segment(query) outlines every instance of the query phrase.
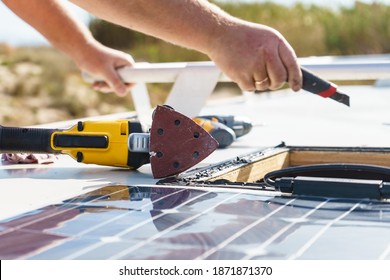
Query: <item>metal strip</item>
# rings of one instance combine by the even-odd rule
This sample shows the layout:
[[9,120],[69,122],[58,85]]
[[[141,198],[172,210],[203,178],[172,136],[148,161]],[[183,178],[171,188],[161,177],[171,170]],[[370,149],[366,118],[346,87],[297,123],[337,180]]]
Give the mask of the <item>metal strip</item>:
[[[27,222],[23,224],[16,226],[18,227],[8,228],[7,230],[3,231],[0,232],[0,236],[17,230],[23,229],[23,228],[40,222],[46,219],[54,217],[58,215],[61,215],[67,212],[75,209],[79,207],[80,207],[80,205],[76,205],[76,206],[65,209],[67,210],[57,212],[47,216],[37,219],[33,221]],[[97,201],[102,198],[106,196],[106,195],[102,196],[101,196],[90,201],[88,202],[92,202]],[[122,191],[117,191],[119,192],[112,192],[114,193],[118,193]]]
[[211,67],[206,69],[202,67],[185,67],[177,77],[169,95],[165,103],[173,108],[177,111],[189,117],[195,117],[199,115],[208,98],[214,90],[221,75],[221,71],[216,67]]
[[[102,227],[106,225],[119,219],[134,213],[134,209],[121,215],[119,215],[115,217],[104,222],[102,222],[79,233],[73,236],[72,235],[72,239],[68,239],[63,241],[64,242],[57,242],[56,244],[52,244],[56,247],[62,244],[73,241],[74,239],[75,238],[80,237],[92,231]],[[35,223],[35,222],[39,222],[42,221],[47,218],[51,218],[57,215],[59,215],[80,207],[87,204],[79,204],[74,207],[69,208],[68,207],[66,211],[59,212],[53,215],[48,216],[44,217],[41,219],[35,220],[34,222],[27,225],[28,226]],[[51,249],[52,249],[52,247],[48,247],[43,250],[39,251],[39,253],[35,253],[28,256],[29,257],[23,256],[23,258],[30,258],[38,254],[41,254]],[[159,201],[176,194],[181,192],[185,190],[186,189],[182,189],[178,191],[162,197],[155,201]],[[92,202],[99,201],[99,200],[108,195],[105,195],[89,201],[88,202],[89,205]],[[151,202],[142,206],[140,209],[143,209],[148,207],[153,204]],[[124,190],[120,190],[120,191],[110,193],[110,194],[114,194],[122,192]],[[66,257],[64,257],[64,259],[69,259]],[[1,236],[1,231],[0,234]]]
[[362,200],[361,201],[357,203],[353,206],[347,211],[335,219],[326,224],[319,232],[310,239],[309,239],[307,243],[299,249],[296,253],[291,255],[288,259],[291,260],[296,259],[304,254],[321,236],[333,225],[341,220],[349,214],[361,204]]
[[[63,258],[61,259],[67,259],[65,260],[74,259],[80,256],[98,248],[104,245],[106,243],[102,242],[98,242],[98,243],[93,244]],[[166,213],[162,213],[150,219],[146,220],[131,227],[118,233],[112,237],[120,237],[131,232],[132,231],[142,226],[166,215]],[[182,206],[187,204],[209,193],[210,192],[206,192],[193,198],[188,200],[172,209],[177,209]],[[77,235],[74,237],[80,237],[86,233],[87,233],[102,226],[100,223],[98,227],[97,225],[90,230],[83,231],[82,234]],[[157,202],[166,198],[170,196],[178,193],[185,190],[186,189],[183,189],[178,192],[176,192],[160,198],[158,199],[153,202]],[[126,216],[128,213],[124,214],[126,215],[120,215],[120,217],[116,217],[110,220],[112,221],[117,220]],[[109,223],[104,223],[104,225],[108,224]]]
[[240,193],[233,195],[215,204],[211,207],[195,215],[176,224],[150,237],[144,241],[140,242],[133,246],[122,251],[117,254],[110,257],[109,259],[113,260],[115,259],[119,259],[136,250],[152,242],[158,238],[183,225],[197,218],[214,209],[218,206],[242,194],[243,193]]
[[382,254],[378,257],[378,260],[385,260],[387,257],[388,255],[390,258],[390,244],[389,244]]
[[[262,251],[263,250],[283,234],[290,228],[298,223],[298,221],[295,221],[286,226],[273,235],[273,236],[264,242],[259,246],[250,251],[254,252],[250,254],[248,254],[242,259],[247,260],[248,260],[257,255],[256,252]],[[328,203],[330,199],[328,199],[318,205],[313,209],[302,216],[299,218],[302,219],[306,218],[309,216],[319,209],[327,203]]]
[[[297,59],[300,65],[312,71],[324,79],[335,80],[365,80],[390,79],[390,56],[379,57],[367,55],[368,56],[362,56],[306,57]],[[181,62],[159,63],[138,63],[131,67],[124,67],[119,69],[118,72],[122,79],[128,83],[171,83],[175,82],[180,73],[186,69],[191,69],[202,72],[214,72],[217,67],[212,61],[204,61],[202,62]],[[224,74],[222,72],[218,80],[219,82],[229,82],[232,80]],[[83,72],[84,79],[88,82],[92,82],[96,79]]]
[[153,110],[149,96],[148,91],[146,84],[142,83],[138,83],[131,89],[131,94],[133,102],[137,116],[145,131],[151,127]]
[[265,216],[248,225],[229,238],[225,239],[224,242],[220,243],[219,245],[212,248],[196,258],[196,260],[201,260],[205,259],[219,250],[225,247],[235,240],[257,225],[263,222],[268,219],[281,210],[291,203],[297,199],[293,199],[276,209],[271,212]]
[[[135,212],[133,211],[131,211],[117,216],[104,222],[102,222],[94,226],[89,228],[86,230],[82,231],[74,236],[75,237],[80,237],[86,234],[102,227],[117,220],[125,217]],[[173,195],[175,195],[179,193],[184,191],[186,189],[181,189],[180,191],[174,192],[155,200],[155,202],[157,202],[165,199]],[[151,202],[144,205],[140,208],[142,210],[152,205],[152,202]]]

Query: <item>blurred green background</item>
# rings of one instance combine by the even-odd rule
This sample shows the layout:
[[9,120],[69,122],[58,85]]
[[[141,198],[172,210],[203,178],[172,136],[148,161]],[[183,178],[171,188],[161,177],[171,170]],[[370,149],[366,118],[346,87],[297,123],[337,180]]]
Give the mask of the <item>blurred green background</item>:
[[[129,96],[124,100],[112,94],[103,94],[93,91],[81,78],[79,70],[69,58],[50,47],[13,47],[0,43],[0,95],[3,101],[0,105],[0,125],[27,125],[133,110],[133,105]],[[299,57],[329,55],[373,54],[390,53],[390,6],[382,4],[367,4],[356,2],[354,6],[333,9],[312,5],[297,4],[289,7],[271,3],[242,3],[211,1],[219,5],[222,9],[239,18],[268,25],[275,28],[283,34],[294,48]],[[90,28],[96,39],[108,46],[128,52],[138,61],[159,62],[209,60],[207,56],[194,51],[178,47],[154,38],[93,18],[90,22]],[[171,85],[149,85],[153,104],[162,104]]]

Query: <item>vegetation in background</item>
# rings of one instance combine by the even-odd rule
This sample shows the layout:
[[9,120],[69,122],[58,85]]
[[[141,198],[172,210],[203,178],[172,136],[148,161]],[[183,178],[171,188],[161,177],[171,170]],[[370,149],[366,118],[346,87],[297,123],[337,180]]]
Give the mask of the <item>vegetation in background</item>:
[[[390,6],[376,3],[366,4],[357,1],[353,7],[345,7],[335,10],[314,5],[295,4],[292,8],[270,2],[264,3],[253,3],[209,1],[218,4],[222,9],[235,16],[243,19],[271,26],[281,32],[293,46],[298,56],[325,55],[339,55],[385,53],[390,52]],[[134,31],[108,23],[98,19],[92,19],[90,27],[95,37],[105,45],[128,51],[139,61],[161,62],[174,61],[204,60],[208,58],[194,51],[184,49]]]
[[[124,111],[133,109],[130,96],[124,100],[114,95],[97,93],[82,81],[79,71],[70,59],[52,48],[45,47],[33,48],[14,48],[0,44],[0,95],[2,99],[0,106],[0,125],[27,125]],[[358,2],[352,7],[346,7],[335,10],[317,6],[297,4],[291,8],[271,3],[251,3],[210,1],[216,3],[224,10],[233,15],[243,19],[268,25],[280,31],[292,45],[299,57],[310,56],[390,53],[390,7],[382,4],[366,4]],[[208,60],[207,56],[194,51],[182,48],[125,28],[113,25],[101,20],[93,19],[90,23],[90,28],[94,36],[105,45],[126,51],[132,54],[136,61],[160,62],[177,61],[191,61]],[[170,85],[150,85],[152,104],[163,103]]]
[[113,94],[103,94],[93,90],[82,80],[80,71],[75,65],[72,60],[55,49],[50,47],[23,47],[14,49],[8,46],[0,44],[0,96],[2,101],[0,105],[0,125],[27,125],[45,123],[89,116],[119,112],[133,109],[130,97],[124,97],[130,101],[127,102]]

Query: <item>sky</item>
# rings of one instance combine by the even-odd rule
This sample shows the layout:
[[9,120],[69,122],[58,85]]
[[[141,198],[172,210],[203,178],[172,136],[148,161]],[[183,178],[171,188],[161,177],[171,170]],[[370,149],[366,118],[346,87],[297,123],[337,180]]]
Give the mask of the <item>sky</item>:
[[[13,46],[30,45],[47,45],[48,43],[43,36],[13,13],[1,0],[0,2],[0,43],[6,43]],[[88,22],[90,15],[84,11],[80,8],[72,4],[68,1],[63,1],[67,3],[72,11],[78,18],[84,22]]]
[[[0,43],[6,43],[13,46],[30,45],[48,45],[47,41],[36,31],[22,20],[16,16],[0,1]],[[332,7],[353,5],[356,0],[283,0],[268,0],[268,1],[286,5],[291,5],[300,2],[306,4],[314,4]],[[69,5],[71,9],[82,21],[87,22],[90,17],[90,15],[81,9],[75,6],[68,1],[64,1]],[[376,2],[385,3],[390,5],[390,0],[361,0],[361,2],[371,3]],[[224,1],[247,2],[268,2],[265,0],[224,0]]]

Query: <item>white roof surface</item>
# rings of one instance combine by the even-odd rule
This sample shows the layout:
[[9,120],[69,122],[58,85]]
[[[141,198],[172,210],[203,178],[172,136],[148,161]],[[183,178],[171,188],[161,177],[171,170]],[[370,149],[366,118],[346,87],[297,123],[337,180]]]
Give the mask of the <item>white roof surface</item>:
[[[245,116],[253,121],[254,127],[248,135],[237,139],[228,149],[218,149],[202,162],[198,166],[214,164],[266,147],[270,147],[280,144],[283,140],[287,145],[310,146],[345,146],[350,147],[357,146],[390,147],[390,87],[356,86],[344,86],[339,89],[351,96],[351,108],[329,99],[325,99],[306,92],[295,93],[289,90],[261,94],[245,93],[239,97],[211,101],[202,111],[203,115],[211,114]],[[0,199],[0,219],[8,218],[26,211],[38,208],[89,191],[94,188],[112,183],[132,185],[136,184],[153,185],[157,180],[152,178],[150,166],[146,165],[135,171],[130,171],[109,167],[81,164],[67,156],[60,156],[58,161],[53,164],[45,165],[2,165],[0,169],[0,185],[3,190]],[[123,113],[118,117],[124,117]]]

